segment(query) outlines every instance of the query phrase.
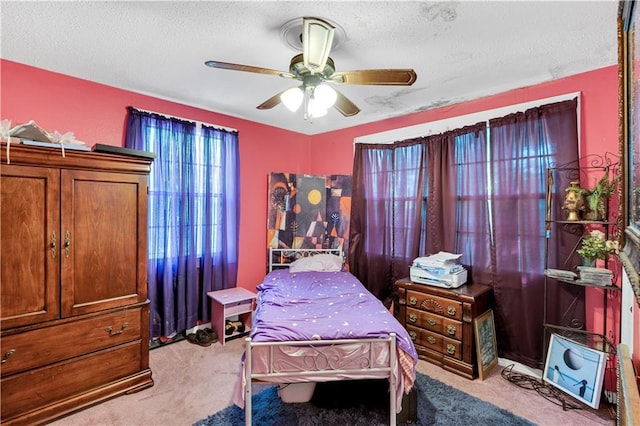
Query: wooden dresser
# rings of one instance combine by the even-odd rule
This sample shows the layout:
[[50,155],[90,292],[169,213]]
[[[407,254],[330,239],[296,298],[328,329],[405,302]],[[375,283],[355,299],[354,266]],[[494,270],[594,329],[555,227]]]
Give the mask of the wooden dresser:
[[396,281],[394,288],[394,315],[407,330],[413,341],[420,358],[438,365],[447,370],[470,379],[477,377],[478,373],[476,359],[473,320],[492,307],[493,295],[492,287],[481,284],[468,284],[455,289],[448,289],[411,282],[409,278]]
[[11,143],[8,165],[6,143],[2,143],[0,173],[0,253],[0,318],[0,415],[2,424],[41,424],[118,395],[138,391],[153,385],[149,363],[149,307],[147,297],[147,181],[151,160],[143,158],[67,150],[63,159],[60,149],[28,147]]

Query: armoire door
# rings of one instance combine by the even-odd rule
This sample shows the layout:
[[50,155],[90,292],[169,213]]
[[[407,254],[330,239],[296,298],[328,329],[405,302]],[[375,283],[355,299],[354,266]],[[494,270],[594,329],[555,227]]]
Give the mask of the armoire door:
[[42,322],[59,318],[60,307],[59,300],[60,279],[59,261],[61,253],[60,218],[60,201],[59,169],[14,165],[1,165],[0,193],[0,328],[5,329]]
[[62,202],[61,209],[62,317],[78,315],[146,301],[146,264],[147,180],[146,176],[117,173],[77,170],[61,170],[61,181]]

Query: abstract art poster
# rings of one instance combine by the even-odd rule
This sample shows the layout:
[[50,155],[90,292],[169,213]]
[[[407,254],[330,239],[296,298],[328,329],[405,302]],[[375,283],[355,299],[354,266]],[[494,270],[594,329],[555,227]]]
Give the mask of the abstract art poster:
[[274,172],[269,175],[268,192],[268,216],[267,225],[268,247],[279,248],[323,248],[330,249],[341,248],[345,256],[348,251],[349,222],[351,203],[351,191],[352,177],[348,175],[312,175]]
[[598,408],[600,400],[607,357],[606,353],[588,347],[556,334],[552,333],[545,365],[543,379],[548,383],[593,408]]

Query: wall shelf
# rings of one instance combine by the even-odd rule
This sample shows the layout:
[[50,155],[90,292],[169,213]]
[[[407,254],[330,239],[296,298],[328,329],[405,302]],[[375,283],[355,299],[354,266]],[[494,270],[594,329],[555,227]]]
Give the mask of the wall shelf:
[[[590,188],[585,182],[598,181],[606,175],[611,183],[618,177],[619,162],[607,157],[592,156],[567,165],[547,169],[546,207],[545,228],[546,233],[543,316],[543,356],[547,356],[550,336],[556,334],[577,343],[608,354],[605,381],[607,376],[615,381],[615,366],[616,342],[619,334],[619,330],[609,330],[607,323],[610,308],[608,305],[613,294],[619,294],[620,289],[616,284],[619,280],[619,273],[615,270],[618,262],[604,261],[604,267],[610,271],[600,274],[597,269],[579,268],[582,258],[577,252],[584,238],[590,231],[597,230],[603,232],[605,240],[612,239],[617,233],[617,212],[609,206],[616,205],[618,193],[617,187],[600,207],[600,220],[591,220],[591,216],[586,215],[587,204],[581,194],[577,204],[579,211],[573,210],[571,216],[565,208],[569,206],[570,197],[565,189],[577,181]],[[589,326],[598,330],[587,329],[588,320],[582,317],[581,308],[572,309],[585,299],[586,288],[602,289],[602,323]],[[558,306],[556,297],[559,291],[571,294],[574,301],[568,306]],[[612,386],[604,386],[604,390]],[[569,217],[577,220],[568,220]]]

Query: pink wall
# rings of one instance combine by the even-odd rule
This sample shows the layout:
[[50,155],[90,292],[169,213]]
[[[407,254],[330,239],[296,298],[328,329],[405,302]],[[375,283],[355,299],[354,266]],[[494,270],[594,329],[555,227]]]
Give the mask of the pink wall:
[[633,360],[635,367],[636,371],[640,371],[640,305],[636,304],[634,311],[633,322],[634,326],[633,339],[634,344],[632,349],[633,355]]
[[254,288],[261,280],[266,270],[266,248],[267,176],[272,170],[308,174],[309,154],[309,137],[304,135],[139,94],[83,80],[5,60],[0,60],[0,119],[10,119],[14,125],[33,120],[47,131],[73,131],[76,139],[84,141],[89,145],[100,143],[123,146],[126,121],[126,107],[129,106],[237,129],[239,133],[241,163],[240,168],[241,201],[239,270],[238,285],[247,288]]
[[[0,60],[0,119],[11,119],[14,125],[33,120],[49,131],[74,132],[76,138],[89,144],[100,143],[122,146],[127,106],[148,110],[233,128],[239,129],[241,162],[240,173],[241,196],[240,269],[238,286],[251,288],[259,283],[265,271],[266,251],[267,175],[273,171],[316,174],[351,174],[353,157],[353,141],[355,137],[569,93],[581,92],[581,155],[609,152],[617,153],[618,129],[618,82],[617,67],[613,66],[452,106],[412,114],[313,136],[307,136],[260,124],[63,75],[5,60]],[[597,314],[589,320],[595,325],[600,324],[602,297],[597,293],[588,296],[589,311]]]

